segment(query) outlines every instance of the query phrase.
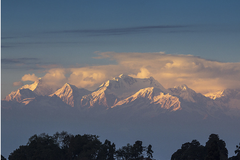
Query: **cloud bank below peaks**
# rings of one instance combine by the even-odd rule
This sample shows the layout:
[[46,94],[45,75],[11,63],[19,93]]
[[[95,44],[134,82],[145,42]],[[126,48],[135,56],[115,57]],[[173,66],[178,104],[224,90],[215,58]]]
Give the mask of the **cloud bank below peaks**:
[[[117,64],[96,66],[90,66],[78,68],[57,68],[48,70],[45,76],[41,78],[50,84],[61,85],[67,82],[81,88],[86,88],[92,90],[97,88],[102,83],[107,80],[122,74],[126,74],[138,78],[147,78],[151,76],[155,78],[158,81],[166,88],[172,87],[184,84],[188,85],[191,88],[198,92],[204,93],[222,90],[228,88],[240,88],[240,63],[228,63],[213,61],[190,55],[179,55],[165,54],[164,52],[154,53],[126,53],[106,52],[98,53],[98,57],[94,57],[97,59],[109,59],[109,61],[113,61]],[[22,80],[30,79],[31,77],[33,80],[35,75],[24,75]]]

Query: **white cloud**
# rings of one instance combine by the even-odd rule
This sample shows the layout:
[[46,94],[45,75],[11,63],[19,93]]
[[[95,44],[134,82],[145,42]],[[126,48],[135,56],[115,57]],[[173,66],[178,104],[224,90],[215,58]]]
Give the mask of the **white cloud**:
[[67,79],[65,75],[67,72],[67,70],[62,68],[56,68],[48,70],[44,77],[42,77],[42,79],[46,84],[54,86],[60,86],[67,82]]
[[80,88],[86,88],[91,90],[95,89],[102,83],[107,80],[119,75],[121,73],[126,73],[126,69],[123,67],[118,66],[120,65],[104,65],[102,66],[96,66],[77,68],[71,68],[70,71],[71,73],[68,79],[68,82],[71,84],[75,85]]
[[22,86],[23,84],[23,82],[21,81],[16,81],[18,82],[13,82],[13,86]]
[[107,74],[102,70],[93,68],[89,68],[85,67],[86,68],[77,68],[71,69],[71,74],[68,80],[69,82],[70,83],[76,85],[77,87],[84,88],[89,88],[95,85],[95,84],[103,82],[106,78],[105,75]]
[[178,55],[164,54],[163,52],[155,53],[125,53],[105,52],[98,55],[103,58],[108,58],[114,60],[118,62],[118,67],[123,66],[128,69],[130,75],[135,75],[140,78],[144,78],[152,76],[162,84],[166,88],[167,88],[183,84],[187,84],[191,88],[199,92],[206,93],[204,92],[220,90],[227,88],[240,88],[240,63],[226,63],[208,60],[190,55]]
[[[208,60],[190,55],[178,55],[164,54],[163,52],[155,53],[125,53],[106,52],[102,53],[99,53],[99,59],[104,58],[118,62],[114,65],[91,66],[76,68],[69,68],[65,69],[61,68],[50,69],[42,79],[48,83],[54,85],[59,85],[59,87],[66,82],[75,85],[80,88],[86,88],[92,90],[97,88],[102,83],[107,80],[122,74],[126,74],[141,78],[153,77],[157,80],[166,88],[173,87],[178,85],[185,84],[198,92],[205,93],[211,91],[221,90],[227,88],[240,88],[240,63],[226,63]],[[34,75],[25,75],[21,80],[32,79],[33,80],[38,77]]]
[[135,75],[131,75],[130,73],[130,76],[138,78],[149,78],[150,76],[150,72],[145,68],[140,68],[140,73],[139,71],[135,77]]
[[26,74],[22,77],[22,81],[33,81],[33,82],[38,80],[38,77],[34,74],[30,75],[32,74]]

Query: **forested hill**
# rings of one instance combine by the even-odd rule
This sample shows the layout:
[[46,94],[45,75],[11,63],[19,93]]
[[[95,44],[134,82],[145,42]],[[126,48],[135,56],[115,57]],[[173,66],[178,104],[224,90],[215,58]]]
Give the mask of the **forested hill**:
[[192,142],[189,142],[182,144],[181,149],[179,149],[171,156],[171,160],[240,160],[240,142],[236,147],[235,154],[237,155],[228,158],[228,151],[226,147],[226,143],[221,139],[218,138],[220,137],[216,134],[211,134],[209,137],[208,141],[206,142],[205,146],[201,145],[200,144],[197,140],[192,140]]
[[[116,160],[154,160],[152,146],[150,143],[148,146],[143,146],[142,141],[138,140],[132,145],[128,143],[127,145],[117,149],[114,143],[106,139],[103,144],[99,139],[99,136],[95,135],[86,134],[82,135],[73,135],[63,131],[62,133],[56,132],[53,136],[43,133],[37,136],[36,134],[29,138],[27,145],[22,145],[11,153],[8,158],[10,160]],[[226,143],[216,134],[211,134],[204,147],[196,140],[182,144],[181,148],[171,155],[171,160],[240,160],[240,144],[236,145],[235,156],[228,157],[228,151],[226,147]],[[2,160],[7,159],[2,156],[1,157]]]
[[44,133],[39,135],[34,135],[30,137],[28,143],[19,147],[19,148],[15,150],[9,155],[8,159],[11,160],[113,160],[117,159],[126,160],[154,160],[152,155],[153,151],[151,145],[145,146],[142,145],[142,141],[138,140],[132,145],[128,143],[126,146],[123,146],[117,150],[115,144],[110,141],[106,139],[104,143],[100,141],[98,136],[86,134],[82,135],[73,135],[66,133],[68,132],[64,132],[58,133],[58,132],[52,136]]

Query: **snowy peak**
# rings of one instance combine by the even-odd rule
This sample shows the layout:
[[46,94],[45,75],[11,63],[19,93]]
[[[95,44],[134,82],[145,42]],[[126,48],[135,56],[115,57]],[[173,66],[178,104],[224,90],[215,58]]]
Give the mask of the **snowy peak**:
[[102,87],[106,87],[106,88],[111,90],[112,89],[125,88],[132,85],[138,81],[132,77],[122,74],[120,75],[119,76],[107,81],[101,85],[100,84],[100,88]]
[[77,104],[75,103],[80,103],[80,99],[83,98],[81,97],[90,93],[91,92],[85,89],[80,89],[75,86],[68,83],[65,83],[62,88],[58,89],[57,91],[50,95],[51,97],[55,95],[61,99],[62,99],[62,101],[69,105],[73,107]]
[[113,106],[111,108],[124,106],[131,107],[137,107],[136,110],[140,109],[149,108],[150,107],[151,112],[155,112],[151,114],[156,114],[156,109],[157,110],[161,110],[164,111],[169,110],[170,112],[173,111],[181,110],[180,102],[178,98],[174,96],[164,93],[163,93],[161,89],[152,87],[148,87],[148,88],[141,89],[137,92],[131,96],[127,98],[120,101]]
[[240,89],[225,89],[222,94],[222,98],[223,96],[226,97],[230,98],[231,96],[231,98],[240,99]]
[[58,89],[58,87],[53,85],[50,85],[45,82],[44,81],[44,80],[40,78],[32,84],[27,84],[20,88],[23,89],[30,89],[30,90],[35,92],[37,95],[41,95],[43,96],[52,94],[52,93]]
[[107,81],[101,85],[100,86],[97,90],[93,92],[89,95],[84,96],[81,101],[82,106],[91,107],[96,105],[100,106],[104,106],[108,108],[115,104],[118,100],[127,98],[128,97],[134,94],[140,90],[146,88],[144,92],[148,91],[149,92],[145,94],[151,94],[152,91],[150,91],[151,89],[156,88],[160,91],[166,93],[166,89],[152,77],[143,79],[135,78],[132,77],[127,75],[121,74],[119,76]]
[[156,93],[156,89],[153,87],[147,87],[149,88],[145,88],[140,90],[135,94],[134,93],[133,97],[138,98],[138,97],[147,98],[151,100],[152,99],[154,95],[154,90]]
[[55,105],[54,100],[59,101],[67,107],[71,106],[80,110],[81,111],[91,109],[97,112],[116,109],[115,112],[122,108],[127,113],[131,111],[134,113],[140,111],[145,114],[146,112],[149,116],[163,113],[181,110],[190,113],[193,111],[202,115],[216,115],[220,113],[228,115],[240,116],[240,89],[227,89],[218,93],[208,96],[197,93],[186,85],[181,85],[167,90],[157,81],[153,77],[140,79],[141,78],[136,78],[122,74],[119,76],[105,82],[99,88],[93,92],[91,92],[85,89],[80,89],[73,85],[67,83],[57,90],[56,86],[50,85],[42,79],[40,79],[32,84],[25,85],[16,91],[10,93],[4,100],[3,105],[8,106],[15,104],[22,106],[35,105],[34,103],[38,103],[42,105],[49,106]]
[[114,79],[112,80],[121,81],[128,85],[132,85],[138,81],[132,77],[131,77],[127,75],[122,74],[120,75],[116,78],[112,78]]
[[114,96],[116,95],[105,93],[107,92],[102,92],[96,93],[98,92],[94,92],[90,94],[82,97],[81,102],[81,106],[83,110],[83,108],[104,107],[106,109],[108,109],[113,105],[115,104],[118,99],[118,97]]
[[196,92],[188,87],[187,85],[183,84],[183,85],[173,87],[175,88],[171,88],[167,89],[169,90],[171,94],[175,95],[179,95],[177,96],[182,95],[183,95],[183,94],[191,96],[192,95],[196,94]]
[[39,83],[39,81],[42,81],[40,79],[36,81],[32,84],[27,84],[21,87],[20,89],[28,89],[32,91],[34,91],[37,87]]
[[220,97],[224,96],[223,93],[225,91],[221,90],[223,91],[219,91],[210,93],[204,94],[204,96],[214,100],[218,98],[222,98]]
[[65,84],[64,84],[62,88],[58,89],[54,94],[58,96],[65,95],[72,95],[74,91],[78,90],[78,88],[74,86],[67,83]]
[[43,96],[52,94],[57,88],[53,86],[47,85],[40,77],[38,80],[31,84],[27,84],[18,89],[19,90],[13,91],[2,100],[11,101],[23,102],[21,101],[24,99],[31,99],[37,96],[43,95]]
[[131,96],[122,101],[118,103],[118,105],[121,104],[123,104],[123,102],[125,103],[132,102],[139,98],[144,98],[150,100],[152,100],[155,94],[156,90],[160,91],[159,92],[158,94],[159,94],[161,90],[159,89],[157,89],[153,87],[149,87],[147,88],[141,89],[137,92]]
[[98,89],[98,91],[105,92],[105,91],[110,94],[112,94],[118,97],[123,99],[135,93],[141,89],[149,87],[153,87],[161,89],[163,92],[167,92],[167,90],[158,82],[152,77],[148,78],[141,79],[139,78],[134,78],[130,76],[121,74],[120,76],[116,77],[111,80],[109,80],[102,84]]
[[25,103],[25,104],[29,103],[29,99],[30,101],[33,97],[34,98],[39,95],[50,95],[48,94],[52,93],[50,88],[51,87],[42,87],[44,86],[42,80],[40,79],[31,84],[27,84],[23,86],[16,91],[12,91],[9,95],[7,95],[5,99],[2,100],[11,101],[16,101],[21,103]]
[[37,86],[34,91],[37,95],[43,95],[43,96],[52,94],[52,93],[58,89],[58,86],[50,85],[46,83],[41,79],[39,79],[39,82]]
[[175,88],[170,88],[168,89],[172,95],[178,96],[187,101],[192,102],[196,102],[200,100],[200,101],[205,97],[206,99],[206,97],[199,93],[197,93],[193,90],[188,87],[187,85],[183,84],[183,85],[173,87]]
[[146,87],[148,88],[141,89],[133,95],[131,97],[132,101],[133,101],[138,98],[145,98],[151,100],[152,100],[159,95],[164,94],[162,90],[158,88],[152,87]]
[[191,90],[186,84],[182,84],[184,85],[176,86],[174,87],[175,91],[181,92],[184,91],[190,91]]
[[240,89],[226,89],[224,90],[223,90],[215,92],[204,94],[204,96],[208,97],[214,100],[221,99],[226,99],[230,98],[235,99],[240,99]]
[[5,96],[7,97],[3,100],[8,101],[13,101],[22,102],[24,99],[29,98],[33,98],[37,96],[34,92],[29,89],[19,89],[16,91],[11,92],[8,96]]
[[166,89],[156,80],[152,77],[144,79],[148,82],[149,82],[149,84],[153,87],[155,87],[161,89],[162,91],[166,91]]
[[50,95],[52,98],[55,95],[61,99],[62,99],[62,101],[71,106],[74,107],[74,94],[73,87],[69,84],[65,83],[63,87],[57,90],[57,91]]

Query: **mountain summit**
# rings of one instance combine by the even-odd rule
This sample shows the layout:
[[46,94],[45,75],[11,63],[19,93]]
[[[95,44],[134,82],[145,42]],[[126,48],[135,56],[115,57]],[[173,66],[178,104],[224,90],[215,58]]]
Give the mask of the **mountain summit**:
[[52,94],[58,87],[54,85],[50,85],[43,80],[43,79],[40,78],[32,84],[27,84],[20,88],[29,89],[31,90],[38,95],[42,95],[43,96]]
[[167,109],[169,112],[174,111],[181,110],[181,103],[177,97],[164,93],[161,89],[152,87],[146,87],[148,88],[141,89],[137,92],[131,96],[130,96],[127,98],[122,100],[115,104],[112,108],[117,107],[115,108],[123,106],[126,108],[128,107],[134,110],[140,112],[138,111],[142,110],[142,114],[147,114],[153,116],[158,115],[163,112],[166,112]]
[[145,88],[152,87],[157,88],[163,92],[166,93],[167,91],[163,86],[152,77],[143,79],[138,78],[134,78],[127,75],[122,74],[118,76],[101,84],[97,90],[93,92],[89,95],[84,96],[81,101],[82,105],[82,106],[90,108],[98,106],[103,106],[107,108],[108,109],[115,105],[118,101],[126,98],[134,94],[140,90]]
[[49,85],[46,83],[40,78],[38,80],[31,84],[27,84],[23,86],[16,91],[13,91],[2,100],[7,101],[14,101],[27,104],[35,98],[35,97],[40,96],[47,96],[51,94],[55,91],[56,91],[57,87],[52,85]]
[[[222,92],[222,95],[212,99],[201,94],[202,93],[197,93],[186,85],[182,85],[172,88],[166,89],[157,81],[153,77],[147,78],[135,78],[122,74],[101,84],[96,90],[92,92],[82,88],[80,89],[73,85],[66,83],[61,88],[57,89],[52,86],[47,85],[42,79],[40,79],[32,84],[23,86],[16,91],[10,93],[3,101],[2,106],[6,108],[14,103],[14,107],[18,105],[31,107],[31,105],[38,106],[39,109],[44,106],[51,106],[56,104],[56,101],[63,103],[61,106],[67,105],[66,106],[77,109],[83,113],[86,111],[92,112],[94,109],[97,113],[116,110],[121,111],[123,108],[125,113],[134,114],[139,113],[139,115],[158,116],[164,113],[183,112],[189,114],[195,113],[204,117],[209,116],[214,117],[222,115],[233,116],[239,116],[240,110],[239,104],[240,90],[231,90],[229,89]],[[57,106],[49,108],[53,108],[57,109]]]
[[107,92],[109,94],[113,94],[121,99],[126,98],[131,95],[135,93],[141,89],[149,87],[153,87],[161,89],[162,91],[166,93],[167,91],[161,84],[152,77],[148,78],[141,79],[139,78],[134,78],[127,75],[122,74],[117,77],[116,77],[111,80],[106,81],[106,82],[99,86],[98,90],[103,90]]
[[173,87],[175,88],[171,88],[167,89],[170,91],[170,94],[181,97],[183,99],[190,102],[196,102],[204,100],[204,102],[207,98],[201,94],[200,93],[196,93],[194,90],[190,89],[187,85],[183,84],[183,85]]
[[62,101],[69,105],[73,107],[75,106],[75,107],[79,105],[80,103],[80,101],[82,97],[83,96],[88,94],[91,93],[91,92],[87,90],[82,88],[80,89],[75,86],[68,83],[67,83],[63,85],[63,87],[59,89],[49,96],[51,96],[51,97],[55,95],[61,99],[62,99]]

